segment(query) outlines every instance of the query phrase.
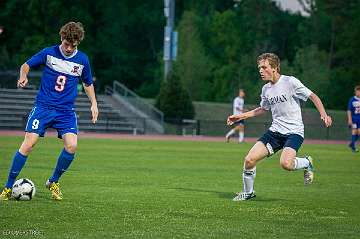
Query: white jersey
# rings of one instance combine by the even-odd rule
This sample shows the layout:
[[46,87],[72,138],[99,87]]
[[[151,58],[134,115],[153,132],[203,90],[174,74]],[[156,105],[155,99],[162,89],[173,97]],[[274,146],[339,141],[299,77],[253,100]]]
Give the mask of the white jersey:
[[269,83],[265,84],[262,89],[260,107],[266,110],[271,110],[272,116],[272,123],[269,130],[274,132],[278,132],[282,134],[297,134],[304,137],[304,128],[301,111],[300,104],[300,100],[306,101],[313,92],[303,85],[297,78],[290,76],[281,75],[279,79],[275,84]]
[[238,97],[235,98],[233,102],[233,114],[235,115],[243,113],[244,105],[244,99],[238,96]]

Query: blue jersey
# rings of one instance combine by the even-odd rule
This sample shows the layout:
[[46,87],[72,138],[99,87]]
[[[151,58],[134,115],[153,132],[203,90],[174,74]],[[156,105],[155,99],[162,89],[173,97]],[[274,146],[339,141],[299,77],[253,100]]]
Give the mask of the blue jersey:
[[26,63],[32,68],[43,65],[45,67],[42,75],[40,87],[36,99],[36,105],[43,106],[49,106],[56,109],[65,110],[73,110],[75,101],[77,94],[77,84],[81,81],[88,85],[92,85],[92,76],[89,61],[86,54],[77,50],[70,56],[66,56],[61,52],[59,44],[44,49],[39,52],[30,58]]
[[352,119],[352,121],[360,121],[360,98],[354,96],[349,100],[348,105],[348,111],[352,112],[351,113]]

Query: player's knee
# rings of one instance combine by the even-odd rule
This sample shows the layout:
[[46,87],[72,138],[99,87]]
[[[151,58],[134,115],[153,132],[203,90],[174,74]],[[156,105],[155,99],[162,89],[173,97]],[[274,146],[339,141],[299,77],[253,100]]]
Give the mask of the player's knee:
[[28,142],[24,141],[20,147],[19,151],[24,155],[26,155],[30,154],[31,150],[32,151],[35,144],[35,143]]
[[250,155],[248,155],[245,157],[244,164],[245,169],[251,169],[255,167],[256,165],[256,159]]
[[75,142],[71,142],[73,143],[68,143],[64,145],[66,151],[70,153],[75,153],[77,148],[77,143]]
[[280,164],[283,169],[290,171],[294,170],[294,168],[292,160],[286,159],[285,160],[281,160]]

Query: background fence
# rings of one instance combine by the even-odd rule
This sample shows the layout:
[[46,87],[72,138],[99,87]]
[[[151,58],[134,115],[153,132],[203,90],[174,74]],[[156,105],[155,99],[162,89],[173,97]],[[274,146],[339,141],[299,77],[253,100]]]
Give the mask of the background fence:
[[[229,126],[227,126],[225,121],[213,120],[187,120],[183,121],[179,121],[171,123],[172,124],[166,123],[165,126],[165,134],[190,135],[218,136],[223,136],[232,128]],[[305,124],[305,139],[316,139],[339,140],[349,140],[351,132],[349,128],[344,124],[335,124],[331,127],[327,128],[321,124],[315,123],[310,124]],[[245,121],[245,137],[260,137],[270,126],[271,121],[267,122],[257,122]]]

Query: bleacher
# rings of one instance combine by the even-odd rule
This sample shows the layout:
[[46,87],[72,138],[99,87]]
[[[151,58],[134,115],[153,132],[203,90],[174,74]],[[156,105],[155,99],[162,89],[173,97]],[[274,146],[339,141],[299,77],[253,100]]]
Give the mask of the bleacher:
[[[141,134],[145,133],[145,121],[138,118],[130,118],[124,115],[110,103],[109,96],[103,95],[97,95],[99,113],[99,117],[96,125],[92,124],[91,119],[90,104],[89,100],[85,94],[82,94],[77,97],[76,104],[76,111],[78,118],[79,131],[96,132],[111,132],[133,134]],[[27,89],[0,89],[0,129],[16,129],[23,130],[25,127],[28,113],[32,109],[37,92],[37,90]]]

